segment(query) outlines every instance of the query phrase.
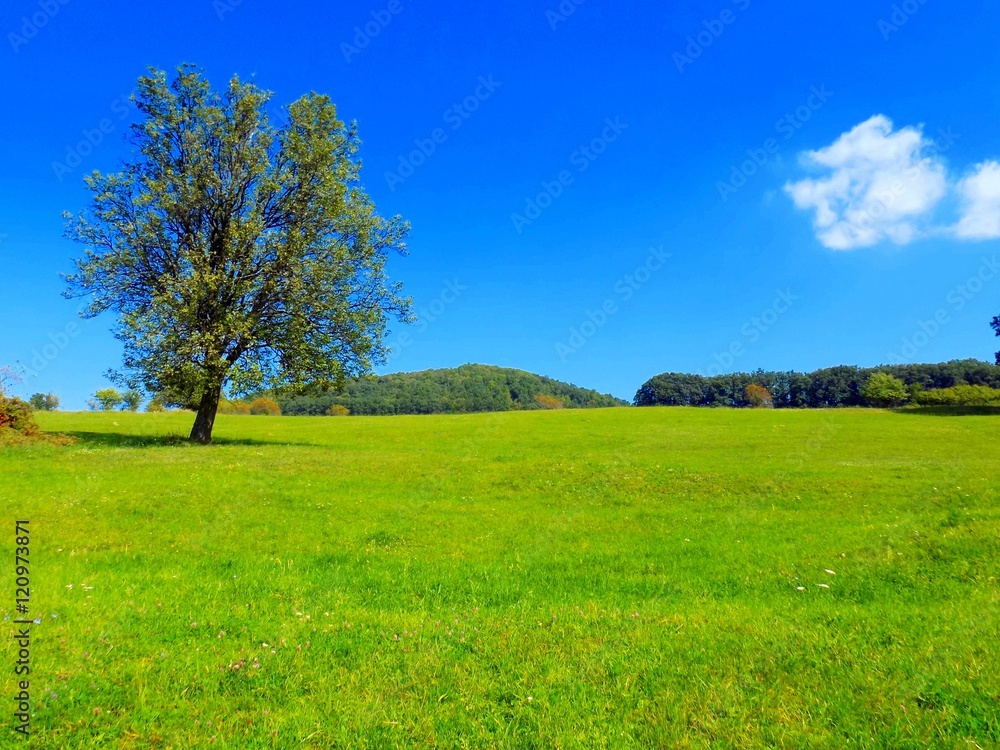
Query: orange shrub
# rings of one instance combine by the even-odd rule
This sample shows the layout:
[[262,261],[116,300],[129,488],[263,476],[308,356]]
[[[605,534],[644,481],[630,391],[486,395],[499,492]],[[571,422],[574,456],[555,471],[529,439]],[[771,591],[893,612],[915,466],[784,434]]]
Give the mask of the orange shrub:
[[266,397],[261,397],[256,399],[250,404],[249,409],[250,414],[257,415],[277,416],[281,414],[281,409],[277,402],[270,398]]
[[772,396],[766,388],[757,384],[750,384],[745,389],[745,394],[747,399],[750,403],[751,407],[756,408],[771,408],[773,404]]
[[561,409],[565,407],[565,405],[560,399],[544,394],[539,394],[535,396],[535,402],[543,409]]

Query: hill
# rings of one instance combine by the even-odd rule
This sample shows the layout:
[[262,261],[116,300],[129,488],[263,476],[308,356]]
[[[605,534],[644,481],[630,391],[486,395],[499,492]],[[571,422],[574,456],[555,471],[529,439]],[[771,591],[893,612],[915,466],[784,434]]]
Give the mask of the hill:
[[629,405],[626,401],[546,377],[519,370],[479,364],[468,364],[455,368],[402,373],[350,381],[341,392],[328,392],[317,395],[277,398],[285,415],[324,415],[333,404],[345,406],[355,415],[431,414],[493,412],[547,408],[599,408]]

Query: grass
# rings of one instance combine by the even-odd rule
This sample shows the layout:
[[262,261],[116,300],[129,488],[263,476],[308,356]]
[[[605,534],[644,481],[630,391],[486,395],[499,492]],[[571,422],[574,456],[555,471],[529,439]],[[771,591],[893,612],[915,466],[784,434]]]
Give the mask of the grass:
[[[428,417],[356,418],[219,417],[216,445],[205,449],[170,439],[190,429],[191,414],[42,414],[43,428],[76,436],[76,443],[0,449],[0,503],[5,519],[31,519],[33,648],[31,741],[33,748],[286,748],[381,747],[630,748],[988,748],[1000,746],[1000,466],[995,415],[968,413],[923,420],[883,410],[749,411],[672,409],[615,409]],[[6,637],[1,648],[3,695],[14,695],[14,643]],[[9,700],[3,737],[15,746]],[[13,523],[0,541],[12,561]],[[13,601],[13,562],[6,586]]]

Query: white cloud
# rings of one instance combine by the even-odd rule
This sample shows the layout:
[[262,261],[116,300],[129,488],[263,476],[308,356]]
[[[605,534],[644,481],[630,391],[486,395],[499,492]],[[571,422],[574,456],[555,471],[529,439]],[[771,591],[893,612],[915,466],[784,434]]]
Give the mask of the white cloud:
[[[820,243],[831,249],[846,250],[870,246],[885,240],[906,245],[929,232],[928,215],[947,192],[946,169],[933,142],[925,137],[920,128],[906,127],[894,132],[892,121],[882,115],[876,115],[840,136],[831,146],[802,154],[805,165],[829,170],[828,176],[786,184],[785,188],[798,208],[815,211],[814,226]],[[991,191],[997,184],[988,180],[983,187],[985,194],[994,195]]]
[[1000,238],[1000,163],[992,160],[977,165],[975,172],[958,183],[957,190],[962,200],[962,217],[954,228],[955,235],[963,239],[980,240]]

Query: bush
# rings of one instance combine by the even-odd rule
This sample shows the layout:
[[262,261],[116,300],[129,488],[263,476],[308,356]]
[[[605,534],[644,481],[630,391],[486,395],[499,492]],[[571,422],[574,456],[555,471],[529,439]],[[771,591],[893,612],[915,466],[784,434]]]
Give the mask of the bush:
[[341,404],[334,404],[327,409],[326,414],[328,416],[349,416],[350,412],[349,408]]
[[229,400],[224,398],[220,400],[218,413],[228,415],[247,415],[251,414],[251,406],[245,400]]
[[923,406],[989,406],[1000,405],[1000,390],[981,385],[958,385],[951,388],[924,390],[915,393],[914,402]]
[[250,414],[254,415],[281,416],[281,409],[277,402],[270,398],[266,397],[261,397],[256,399],[250,404],[249,409]]
[[25,436],[33,436],[39,434],[39,428],[33,414],[32,406],[19,398],[0,395],[0,431],[12,431]]
[[746,386],[745,391],[746,398],[752,408],[773,408],[773,400],[770,392],[765,388],[758,384],[751,384]]
[[555,397],[543,394],[538,394],[533,398],[541,409],[563,409],[565,406],[564,402]]
[[877,372],[872,375],[861,388],[861,394],[867,402],[875,406],[883,408],[897,406],[904,403],[909,399],[910,391],[902,380],[886,373]]

